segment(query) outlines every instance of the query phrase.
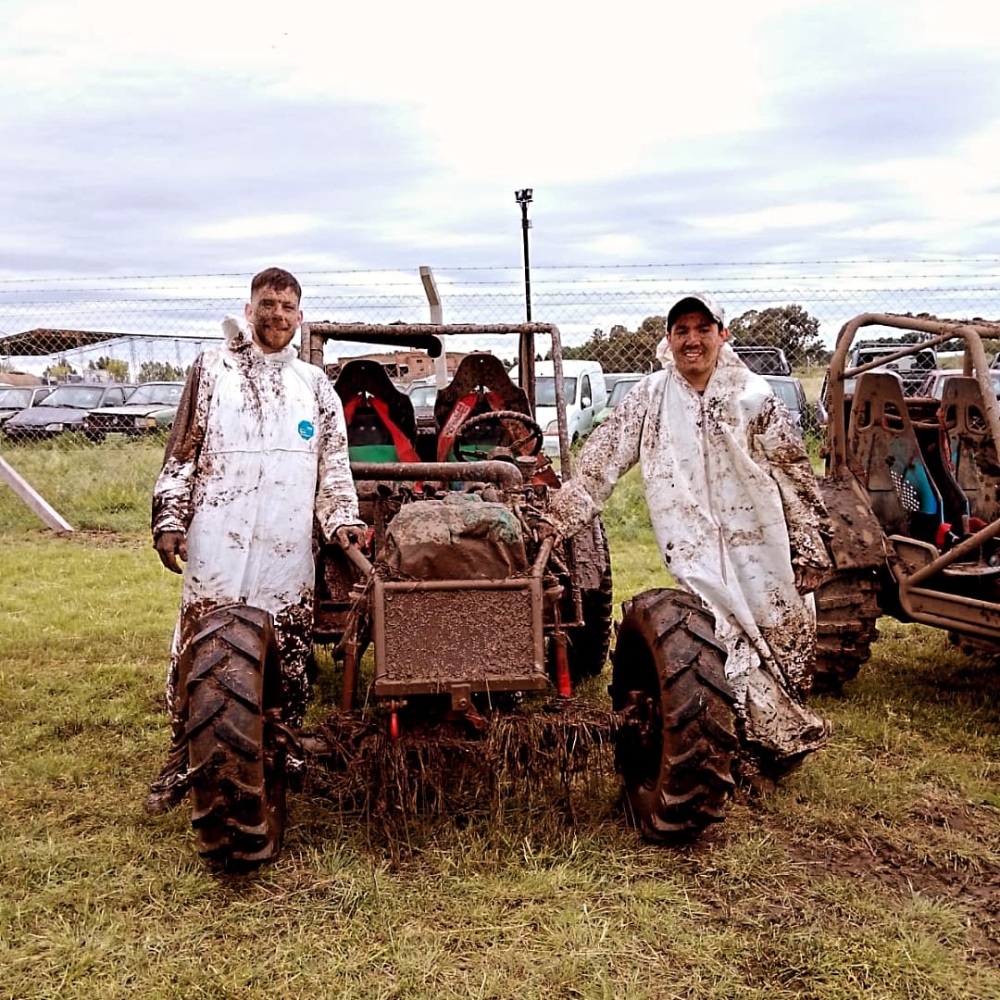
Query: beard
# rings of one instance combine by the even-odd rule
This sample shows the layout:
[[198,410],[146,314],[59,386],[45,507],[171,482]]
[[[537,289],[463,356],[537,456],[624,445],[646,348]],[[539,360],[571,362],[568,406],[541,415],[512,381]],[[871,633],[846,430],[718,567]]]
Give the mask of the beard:
[[254,338],[259,345],[272,351],[279,351],[288,346],[294,336],[295,328],[280,320],[276,321],[269,318],[256,318],[252,326]]

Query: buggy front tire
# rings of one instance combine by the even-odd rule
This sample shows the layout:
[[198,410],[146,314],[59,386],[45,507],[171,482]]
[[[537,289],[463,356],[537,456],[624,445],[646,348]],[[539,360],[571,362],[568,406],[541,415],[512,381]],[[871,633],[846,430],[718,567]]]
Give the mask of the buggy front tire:
[[812,690],[819,692],[841,693],[844,684],[856,677],[862,664],[870,659],[872,643],[877,639],[876,623],[880,613],[878,601],[879,587],[875,571],[871,569],[850,569],[839,571],[815,590],[817,625],[816,651],[812,679]]
[[648,841],[673,844],[693,839],[708,825],[723,820],[735,789],[733,770],[739,749],[734,696],[725,675],[725,650],[715,637],[713,616],[696,597],[678,590],[657,589],[644,592],[623,604],[623,616],[614,653],[612,696],[614,711],[626,713],[624,723],[615,735],[615,762],[623,778],[625,804],[630,819]]
[[279,698],[279,662],[271,615],[260,609],[242,605],[220,608],[200,618],[188,650],[190,664],[186,676],[188,707],[186,728],[192,801],[191,822],[199,837],[198,851],[206,860],[229,869],[250,868],[274,858],[280,852],[285,822],[284,746],[275,738],[270,717],[277,721]]

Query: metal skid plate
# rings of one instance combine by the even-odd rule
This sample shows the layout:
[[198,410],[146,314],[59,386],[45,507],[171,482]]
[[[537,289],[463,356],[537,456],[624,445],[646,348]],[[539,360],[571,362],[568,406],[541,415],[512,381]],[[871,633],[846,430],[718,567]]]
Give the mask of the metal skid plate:
[[533,578],[502,580],[376,581],[372,598],[375,653],[374,694],[379,697],[400,697],[413,694],[445,694],[458,685],[467,685],[471,691],[508,691],[545,690],[549,685],[544,660],[541,581]]

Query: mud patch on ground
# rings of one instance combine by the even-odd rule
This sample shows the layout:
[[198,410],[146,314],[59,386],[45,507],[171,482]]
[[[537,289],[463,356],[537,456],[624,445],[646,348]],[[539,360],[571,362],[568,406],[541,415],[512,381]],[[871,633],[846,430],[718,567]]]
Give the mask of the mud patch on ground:
[[[970,961],[988,955],[992,961],[1000,961],[1000,864],[964,859],[946,867],[905,848],[904,844],[892,844],[872,839],[847,842],[834,839],[806,840],[789,831],[775,830],[774,837],[802,868],[804,878],[871,882],[901,899],[918,896],[952,905],[966,915],[971,950],[967,956]],[[914,822],[930,827],[965,833],[978,842],[995,842],[1000,835],[1000,811],[987,807],[929,802],[914,815]],[[928,832],[928,842],[935,835]]]
[[[150,548],[150,542],[146,536],[139,537],[124,534],[112,529],[86,529],[78,528],[71,533],[67,533],[62,536],[70,540],[82,543],[91,548],[115,548],[135,550]],[[46,532],[46,537],[50,537],[50,533]]]

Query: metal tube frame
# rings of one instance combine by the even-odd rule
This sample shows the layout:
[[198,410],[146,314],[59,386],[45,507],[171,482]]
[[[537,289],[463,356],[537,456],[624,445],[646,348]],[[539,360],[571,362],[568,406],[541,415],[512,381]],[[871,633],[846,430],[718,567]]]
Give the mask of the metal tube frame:
[[439,481],[456,482],[479,481],[492,482],[506,489],[516,489],[522,485],[523,479],[520,469],[510,462],[494,460],[468,462],[431,462],[409,463],[404,462],[378,463],[351,463],[351,473],[357,481]]
[[[905,356],[911,355],[928,346],[934,346],[952,339],[961,339],[965,342],[966,356],[965,372],[970,373],[973,366],[982,393],[987,419],[995,442],[1000,444],[1000,408],[989,377],[989,363],[979,338],[983,336],[1000,340],[1000,323],[973,321],[968,323],[902,315],[873,313],[860,315],[844,325],[839,333],[830,365],[829,394],[829,464],[833,469],[846,467],[846,423],[843,416],[845,399],[844,380]],[[932,335],[929,339],[904,347],[892,354],[854,368],[845,368],[846,358],[858,330],[867,326],[881,326]]]
[[[497,324],[359,324],[317,322],[302,324],[300,355],[303,360],[322,368],[326,340],[351,341],[415,347],[431,351],[436,345],[443,350],[441,336],[483,337],[501,335],[519,335],[520,384],[527,394],[533,416],[535,411],[534,339],[536,335],[547,335],[551,337],[561,472],[565,479],[572,475],[565,396],[563,381],[563,363],[560,332],[557,326],[549,323]],[[416,474],[407,478],[418,479],[436,477],[421,472],[421,463],[413,463],[411,467]]]
[[[931,346],[958,339],[964,342],[963,374],[975,376],[979,385],[988,426],[1000,454],[1000,405],[992,386],[989,363],[981,338],[1000,340],[1000,323],[977,320],[966,322],[893,314],[870,313],[855,317],[840,329],[830,366],[827,476],[850,472],[847,460],[847,429],[845,417],[845,380]],[[993,639],[1000,638],[1000,604],[919,586],[1000,534],[1000,520],[996,520],[909,576],[897,577],[900,607],[911,620],[939,628],[958,629],[963,632]],[[929,338],[913,344],[900,346],[900,350],[857,367],[846,368],[846,358],[858,330],[869,325],[929,334]],[[949,605],[963,607],[997,619],[996,626],[960,620],[941,614]],[[936,610],[920,610],[919,604],[929,601],[939,606]]]

